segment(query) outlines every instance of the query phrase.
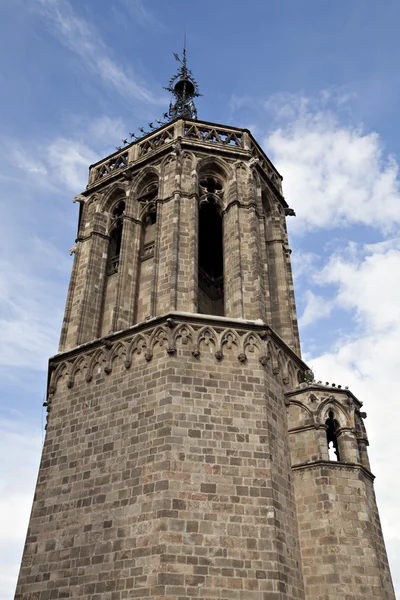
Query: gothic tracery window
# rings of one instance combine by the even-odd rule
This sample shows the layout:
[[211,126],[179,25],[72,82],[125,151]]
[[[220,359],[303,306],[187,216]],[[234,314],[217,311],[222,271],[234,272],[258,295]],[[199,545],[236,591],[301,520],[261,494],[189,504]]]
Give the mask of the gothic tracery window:
[[122,239],[123,221],[123,216],[125,209],[125,202],[120,200],[114,207],[112,211],[112,218],[110,228],[110,240],[108,257],[107,272],[109,275],[118,271]]

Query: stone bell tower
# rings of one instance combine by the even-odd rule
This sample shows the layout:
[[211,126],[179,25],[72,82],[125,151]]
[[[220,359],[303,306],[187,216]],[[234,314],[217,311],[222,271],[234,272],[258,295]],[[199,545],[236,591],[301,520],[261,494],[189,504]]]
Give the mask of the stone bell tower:
[[75,254],[58,354],[50,359],[47,432],[16,595],[17,600],[81,599],[246,600],[395,600],[374,495],[361,404],[348,389],[318,384],[301,358],[285,217],[293,213],[282,196],[281,177],[248,130],[198,121],[194,101],[199,91],[183,55],[177,76],[169,82],[173,98],[165,124],[90,167],[88,187],[74,199],[81,205]]

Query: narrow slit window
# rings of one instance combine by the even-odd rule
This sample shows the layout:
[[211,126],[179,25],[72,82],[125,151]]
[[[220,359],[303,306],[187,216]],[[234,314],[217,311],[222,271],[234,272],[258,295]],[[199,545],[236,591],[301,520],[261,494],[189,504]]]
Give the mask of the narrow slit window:
[[107,272],[109,275],[118,271],[120,256],[121,245],[122,241],[123,219],[122,219],[125,209],[125,202],[121,201],[115,207],[112,213],[112,218],[108,259]]
[[340,461],[340,457],[337,436],[337,431],[339,427],[339,423],[334,417],[334,413],[331,409],[328,414],[328,418],[325,422],[327,429],[326,428],[327,439],[329,458],[330,461]]
[[140,256],[141,260],[145,260],[154,256],[155,230],[157,215],[155,209],[148,213],[144,221],[144,227],[141,248]]

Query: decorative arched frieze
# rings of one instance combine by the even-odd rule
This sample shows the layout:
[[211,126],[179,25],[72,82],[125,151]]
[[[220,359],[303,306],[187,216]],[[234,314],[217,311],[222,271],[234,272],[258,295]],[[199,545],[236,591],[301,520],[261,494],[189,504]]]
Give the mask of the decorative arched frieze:
[[134,333],[122,339],[118,338],[114,342],[110,336],[103,340],[103,345],[92,350],[88,350],[67,362],[63,360],[52,372],[49,388],[49,395],[54,393],[60,378],[65,378],[69,387],[73,387],[77,372],[85,373],[85,378],[88,383],[93,379],[94,372],[97,365],[103,368],[106,374],[110,374],[115,363],[121,362],[126,368],[130,368],[136,357],[142,357],[147,361],[151,361],[156,347],[170,355],[175,355],[180,348],[188,345],[194,357],[201,357],[204,353],[213,355],[216,360],[221,361],[232,351],[231,358],[236,358],[239,362],[244,363],[250,359],[258,358],[260,364],[268,369],[280,380],[289,372],[296,373],[296,367],[290,365],[291,357],[286,358],[282,350],[271,338],[269,332],[241,331],[230,327],[226,328],[216,327],[209,325],[197,327],[188,323],[178,323],[172,318],[165,323],[159,324],[147,331]]
[[262,353],[262,342],[259,336],[252,332],[248,332],[242,339],[241,348],[241,355],[247,358],[248,354],[249,354],[255,357],[259,357]]
[[287,366],[287,372],[289,380],[289,384],[290,388],[293,388],[298,385],[297,371],[291,360],[289,358]]
[[148,335],[143,334],[139,333],[141,334],[136,334],[128,344],[126,354],[126,360],[125,365],[127,369],[131,366],[134,355],[147,355],[149,348],[148,339]]
[[94,352],[89,361],[87,370],[86,377],[87,382],[89,382],[93,379],[94,370],[97,365],[101,367],[107,365],[107,357],[105,349],[99,348]]
[[70,384],[74,385],[76,377],[79,371],[83,376],[87,371],[88,367],[88,366],[86,357],[84,355],[78,357],[71,366],[68,380],[68,384]]
[[111,373],[113,362],[124,355],[126,357],[127,352],[125,343],[121,341],[117,341],[112,347],[109,353],[107,364]]
[[57,365],[57,366],[54,370],[50,379],[49,390],[49,394],[53,394],[57,388],[59,380],[68,377],[69,371],[69,362],[64,361]]
[[172,354],[176,351],[172,345],[172,339],[171,330],[166,328],[161,325],[155,328],[149,337],[148,350],[151,354],[151,358],[153,356],[155,347],[158,345],[161,348],[165,347],[168,353]]
[[193,328],[188,324],[181,324],[174,328],[173,332],[172,341],[175,348],[179,339],[182,345],[188,345],[189,343],[193,345],[194,339],[195,341],[196,334]]
[[197,334],[197,339],[193,353],[194,356],[199,356],[201,348],[207,347],[210,352],[221,352],[220,347],[219,340],[219,336],[213,328],[209,326],[203,326]]
[[220,341],[219,351],[223,354],[225,349],[228,351],[232,350],[234,346],[237,354],[241,354],[241,343],[237,332],[231,329],[228,329],[223,332],[221,336]]

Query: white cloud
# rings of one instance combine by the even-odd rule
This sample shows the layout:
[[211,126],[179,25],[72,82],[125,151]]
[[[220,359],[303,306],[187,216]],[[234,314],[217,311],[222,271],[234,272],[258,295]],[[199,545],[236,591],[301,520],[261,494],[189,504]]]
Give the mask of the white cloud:
[[320,258],[316,253],[311,252],[302,250],[300,246],[291,256],[291,262],[293,269],[293,274],[296,278],[300,285],[302,277],[304,279],[308,277],[315,272],[316,266]]
[[55,140],[50,144],[45,153],[46,160],[51,168],[51,172],[54,180],[66,186],[72,192],[81,191],[86,185],[88,178],[88,166],[100,159],[99,155],[85,144],[77,140],[60,138]]
[[113,139],[116,142],[127,135],[127,128],[122,118],[118,117],[112,118],[106,115],[94,119],[87,123],[87,137],[97,143],[99,142],[108,146]]
[[[386,233],[395,231],[400,223],[400,189],[398,177],[399,166],[394,157],[385,155],[383,144],[377,132],[365,132],[361,126],[343,125],[336,114],[327,107],[328,98],[323,97],[317,108],[309,99],[301,96],[284,96],[272,97],[265,106],[273,111],[281,125],[264,139],[263,145],[284,177],[284,191],[289,204],[295,208],[298,217],[291,227],[295,232],[303,232],[318,228],[329,229],[333,227],[360,224],[376,227]],[[340,97],[335,99],[336,105],[345,100]]]
[[299,320],[299,324],[300,328],[305,327],[311,324],[315,324],[319,320],[329,316],[333,307],[333,303],[322,296],[316,295],[309,289],[305,294],[306,305],[302,315]]
[[0,600],[8,600],[13,597],[21,558],[23,544],[26,534],[39,462],[42,443],[42,437],[38,426],[20,419],[15,421],[0,419],[0,454],[8,459],[0,462],[0,513],[1,517],[0,538]]
[[[64,302],[65,290],[60,290],[59,284],[54,282],[55,276],[51,272],[51,261],[60,261],[57,268],[64,270],[65,279],[72,263],[67,258],[54,248],[52,250],[53,255],[51,259],[47,255],[44,261],[44,252],[32,244],[30,258],[25,253],[11,262],[0,260],[0,327],[2,338],[2,342],[0,346],[0,366],[25,367],[42,370],[46,368],[46,359],[56,352],[62,317],[62,310]],[[37,269],[33,268],[34,263],[43,265],[43,269]]]
[[[89,120],[76,118],[71,125],[69,137],[62,136],[47,140],[34,141],[3,138],[2,153],[3,160],[24,174],[25,179],[34,183],[37,188],[44,188],[58,193],[62,190],[69,190],[73,196],[82,191],[88,182],[88,167],[102,158],[114,152],[116,147],[127,134],[127,128],[121,118],[111,118],[107,116],[104,116]],[[0,174],[0,179],[5,176],[4,172]],[[115,146],[110,146],[110,140]]]
[[336,302],[340,307],[350,310],[354,310],[356,317],[367,330],[383,334],[395,327],[400,328],[399,308],[400,304],[400,281],[396,275],[400,272],[400,239],[394,239],[389,242],[368,245],[363,248],[351,243],[346,251],[332,255],[319,278],[321,282],[328,284],[335,284],[339,287]]
[[100,34],[93,25],[75,13],[70,3],[66,0],[35,0],[32,7],[38,11],[48,20],[51,32],[73,52],[79,56],[83,63],[94,73],[100,76],[105,83],[113,88],[123,96],[152,104],[165,104],[167,100],[160,94],[155,94],[150,90],[145,82],[141,81],[132,73],[127,72],[111,58],[109,50],[102,40]]

